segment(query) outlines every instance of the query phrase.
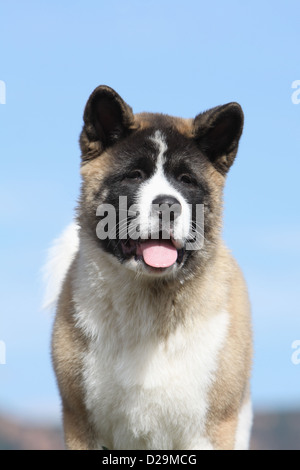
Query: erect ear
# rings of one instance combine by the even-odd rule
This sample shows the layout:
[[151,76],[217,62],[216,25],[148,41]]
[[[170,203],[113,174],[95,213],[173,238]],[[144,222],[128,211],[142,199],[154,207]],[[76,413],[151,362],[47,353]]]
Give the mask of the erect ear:
[[83,119],[84,119],[84,126],[80,141],[83,153],[83,159],[88,159],[93,158],[93,151],[96,147],[98,155],[106,148],[112,145],[120,139],[128,135],[133,126],[134,118],[132,110],[114,90],[107,86],[99,86],[93,92],[89,98],[85,108]]
[[225,105],[216,107],[198,115],[194,121],[194,135],[198,144],[203,152],[204,152],[218,171],[225,175],[228,171],[233,162],[237,152],[239,141],[243,128],[244,116],[241,106],[237,103],[233,102]]

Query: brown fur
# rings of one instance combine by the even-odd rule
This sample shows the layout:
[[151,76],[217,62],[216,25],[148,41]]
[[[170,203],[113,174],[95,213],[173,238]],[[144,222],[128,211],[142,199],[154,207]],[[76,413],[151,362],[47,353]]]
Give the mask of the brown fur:
[[[220,357],[220,364],[214,386],[211,391],[211,396],[207,427],[208,427],[208,432],[216,449],[232,449],[234,441],[237,421],[240,408],[249,398],[249,390],[248,386],[250,377],[252,360],[252,342],[250,308],[245,282],[239,268],[234,260],[230,257],[221,255],[219,258],[220,264],[217,272],[222,274],[226,273],[227,281],[230,285],[230,289],[227,295],[227,309],[230,314],[230,331]],[[216,279],[216,284],[220,285],[220,280]],[[224,303],[224,298],[219,300]]]
[[[225,248],[220,246],[218,256],[205,274],[199,273],[183,287],[176,283],[169,287],[167,296],[163,281],[150,286],[144,283],[145,295],[150,295],[154,304],[157,302],[157,317],[155,321],[157,328],[157,334],[165,341],[180,323],[184,324],[186,320],[186,300],[189,299],[189,321],[198,311],[197,306],[209,316],[213,309],[227,308],[230,313],[230,332],[220,356],[218,373],[210,393],[210,405],[207,421],[207,433],[216,449],[225,450],[233,449],[239,412],[241,407],[249,397],[248,385],[251,371],[252,345],[250,314],[240,314],[250,310],[244,281],[239,269]],[[67,447],[71,449],[90,449],[94,440],[94,430],[85,407],[81,385],[81,359],[86,347],[86,340],[74,324],[72,305],[72,274],[76,270],[74,263],[66,279],[62,295],[59,302],[56,321],[53,335],[54,365],[63,399],[64,417],[64,425]],[[134,327],[138,329],[138,323],[134,318]],[[226,292],[227,284],[231,285],[230,291]],[[133,299],[132,311],[136,310]],[[160,315],[166,311],[168,315]]]
[[67,447],[71,449],[86,450],[89,448],[93,433],[86,417],[87,413],[84,405],[82,384],[82,362],[81,358],[86,348],[86,339],[76,327],[73,315],[72,273],[76,264],[76,259],[72,265],[65,281],[59,301],[57,311],[56,320],[54,325],[52,346],[53,354],[53,363],[55,371],[60,387],[61,394],[63,399],[63,417],[66,442]]
[[[157,305],[155,322],[159,338],[166,340],[179,324],[189,323],[195,315],[211,316],[217,311],[228,310],[230,323],[228,336],[220,354],[218,370],[209,394],[209,407],[206,425],[206,433],[215,449],[234,449],[235,436],[240,409],[249,397],[249,383],[252,354],[252,343],[250,317],[250,307],[245,282],[238,266],[219,238],[222,224],[222,197],[225,180],[225,174],[234,159],[237,147],[231,147],[227,155],[212,155],[212,165],[204,159],[203,166],[210,191],[212,212],[206,215],[210,248],[201,264],[194,264],[188,278],[183,285],[179,280],[139,280],[139,286],[152,301],[153,306]],[[67,447],[71,449],[89,449],[94,447],[96,440],[96,432],[84,403],[84,388],[82,376],[82,359],[87,348],[88,339],[77,326],[74,317],[74,304],[75,280],[78,270],[78,255],[67,273],[59,301],[53,335],[53,362],[61,393],[64,413],[64,425]],[[135,131],[155,127],[162,123],[191,139],[198,135],[200,128],[203,135],[204,147],[210,144],[211,136],[201,126],[205,120],[214,119],[214,114],[200,115],[195,120],[143,113],[134,116],[130,107],[106,87],[101,87],[92,94],[84,114],[85,124],[80,140],[83,161],[81,172],[83,182],[79,213],[80,226],[86,229],[95,213],[95,197],[103,179],[108,173],[113,172],[114,161],[110,146],[105,147],[103,134],[107,129],[101,130],[94,125],[91,115],[95,112],[94,98],[104,93],[105,102],[114,100],[114,117],[120,107],[122,111],[118,132]],[[130,311],[136,312],[135,298],[131,297],[132,305]],[[134,327],[139,329],[139,318],[134,318]],[[128,278],[135,276],[128,271]]]

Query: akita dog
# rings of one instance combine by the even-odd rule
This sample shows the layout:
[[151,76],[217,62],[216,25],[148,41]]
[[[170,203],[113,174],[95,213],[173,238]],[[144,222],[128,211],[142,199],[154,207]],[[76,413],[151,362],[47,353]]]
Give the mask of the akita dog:
[[80,139],[82,155],[82,186],[76,221],[56,246],[55,259],[49,263],[56,266],[63,281],[60,288],[53,334],[53,362],[62,401],[66,444],[69,449],[220,449],[248,449],[252,415],[249,383],[252,357],[252,343],[250,309],[246,285],[238,265],[222,242],[222,196],[226,175],[235,158],[243,126],[243,113],[239,104],[231,103],[208,110],[191,119],[184,119],[161,114],[143,113],[134,115],[131,109],[113,89],[100,85],[91,95],[84,111],[84,124]]

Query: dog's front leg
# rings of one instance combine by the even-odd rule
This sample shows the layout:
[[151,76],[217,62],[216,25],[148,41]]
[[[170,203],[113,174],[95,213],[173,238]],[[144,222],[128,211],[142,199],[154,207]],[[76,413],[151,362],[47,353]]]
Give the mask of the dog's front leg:
[[78,414],[74,412],[65,406],[63,413],[63,420],[64,426],[65,440],[66,446],[68,450],[97,450],[97,446],[95,440],[93,436],[93,429],[85,419],[79,418]]
[[[253,417],[251,399],[247,395],[240,409],[237,410],[225,419],[221,419],[217,422],[211,424],[208,428],[208,432],[209,438],[206,443],[211,443],[211,450],[248,450],[250,446],[250,439]],[[195,446],[194,449],[204,449],[203,444],[203,439],[199,442],[197,442],[198,447]],[[209,450],[208,445],[205,449]]]

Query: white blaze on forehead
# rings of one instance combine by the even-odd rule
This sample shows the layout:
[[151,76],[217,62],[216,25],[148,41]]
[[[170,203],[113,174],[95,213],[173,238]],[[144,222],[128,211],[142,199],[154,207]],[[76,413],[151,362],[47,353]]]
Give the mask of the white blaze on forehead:
[[143,238],[148,238],[148,234],[151,230],[155,231],[155,227],[151,226],[151,210],[153,200],[160,195],[171,196],[177,199],[181,205],[182,209],[181,215],[177,217],[174,226],[174,238],[178,240],[183,240],[187,238],[189,233],[191,218],[190,209],[187,202],[183,196],[168,180],[164,171],[165,154],[168,149],[166,138],[161,131],[157,130],[149,139],[156,144],[158,152],[156,163],[156,168],[153,176],[141,185],[137,195],[137,203],[139,207],[140,216],[139,216],[141,236]]
[[164,153],[167,151],[168,147],[165,139],[161,131],[157,130],[154,135],[150,137],[150,140],[155,143],[158,149],[159,153],[158,152],[157,165],[158,165],[162,166],[164,163]]

